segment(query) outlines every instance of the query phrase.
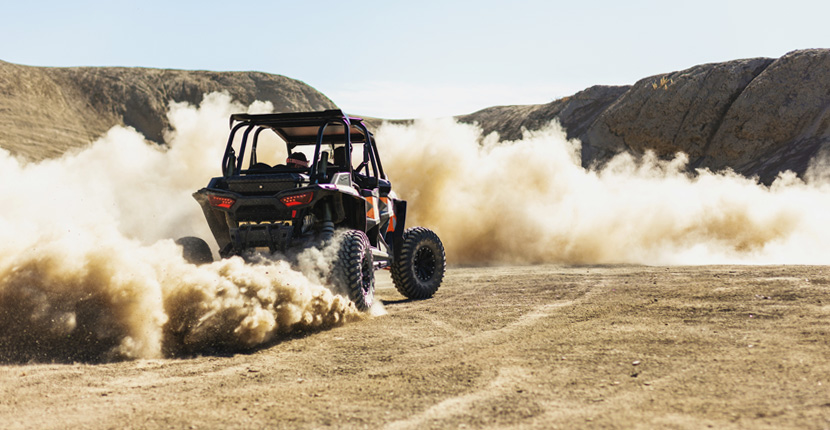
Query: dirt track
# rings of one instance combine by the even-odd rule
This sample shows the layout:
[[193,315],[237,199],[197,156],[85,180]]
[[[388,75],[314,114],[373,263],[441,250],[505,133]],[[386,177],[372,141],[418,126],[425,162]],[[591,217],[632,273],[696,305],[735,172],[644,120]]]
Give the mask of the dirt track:
[[678,268],[628,266],[588,267],[535,266],[450,269],[444,285],[433,300],[405,302],[382,272],[377,294],[386,304],[389,315],[283,341],[256,351],[234,355],[100,364],[0,365],[0,428],[388,428],[393,429],[458,428],[830,428],[830,270],[826,267],[706,267]]

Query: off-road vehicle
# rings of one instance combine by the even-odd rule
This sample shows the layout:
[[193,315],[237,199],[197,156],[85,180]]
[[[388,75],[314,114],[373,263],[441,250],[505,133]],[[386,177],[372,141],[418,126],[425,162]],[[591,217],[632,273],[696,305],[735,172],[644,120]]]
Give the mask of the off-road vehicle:
[[[398,291],[410,299],[430,298],[440,286],[445,272],[445,252],[441,241],[433,231],[420,227],[405,229],[407,203],[396,196],[384,171],[374,139],[362,119],[348,116],[338,109],[319,112],[271,114],[235,114],[230,117],[231,132],[222,159],[222,176],[212,178],[207,186],[193,194],[203,211],[223,258],[257,251],[282,252],[312,246],[328,246],[337,233],[337,256],[330,276],[332,283],[346,291],[358,309],[365,310],[372,305],[374,293],[374,270],[388,268]],[[193,261],[211,261],[210,250],[204,241],[193,237],[180,240],[186,255]],[[266,156],[273,155],[273,150],[265,151],[263,141],[269,140],[285,147],[284,163],[266,164]],[[272,132],[279,139],[264,138]]]

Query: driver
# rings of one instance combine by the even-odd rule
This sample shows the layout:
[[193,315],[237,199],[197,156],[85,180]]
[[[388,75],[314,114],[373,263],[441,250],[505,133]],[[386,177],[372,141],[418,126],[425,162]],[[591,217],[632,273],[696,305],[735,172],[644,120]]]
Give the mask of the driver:
[[308,162],[307,158],[305,154],[301,152],[294,152],[287,158],[286,163],[288,167],[295,168],[308,168]]

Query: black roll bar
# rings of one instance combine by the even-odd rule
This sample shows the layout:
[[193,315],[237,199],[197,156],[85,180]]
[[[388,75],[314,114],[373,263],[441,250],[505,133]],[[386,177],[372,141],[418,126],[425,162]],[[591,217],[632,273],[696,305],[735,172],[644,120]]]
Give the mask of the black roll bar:
[[[242,122],[233,127],[229,137],[223,157],[222,162],[222,172],[225,173],[226,169],[228,160],[232,154],[236,155],[232,146],[235,133],[246,124]],[[233,122],[230,123],[233,125]]]
[[[347,150],[347,160],[350,160],[351,155],[350,124],[348,118],[344,116],[344,117],[328,121],[319,127],[317,137],[313,159],[310,168],[311,176],[310,178],[312,183],[318,183],[320,179],[318,162],[320,162],[320,153],[323,142],[325,129],[330,125],[341,125],[345,127],[345,142]],[[349,163],[349,168],[351,173],[351,163]]]
[[365,140],[364,145],[369,145],[370,160],[373,168],[379,175],[378,177],[385,180],[387,179],[382,166],[375,142],[372,133],[368,131],[367,127],[365,125],[362,121],[358,121],[357,125],[363,132],[366,137]]
[[257,163],[257,150],[258,140],[259,134],[266,128],[260,126],[255,133],[253,137],[253,141],[251,150],[251,154],[249,164],[249,170]]
[[245,151],[247,145],[248,137],[254,126],[253,124],[250,124],[243,134],[243,136],[239,152],[239,157],[237,161],[237,165],[236,167],[237,171],[242,171],[242,165],[244,161],[244,157]]

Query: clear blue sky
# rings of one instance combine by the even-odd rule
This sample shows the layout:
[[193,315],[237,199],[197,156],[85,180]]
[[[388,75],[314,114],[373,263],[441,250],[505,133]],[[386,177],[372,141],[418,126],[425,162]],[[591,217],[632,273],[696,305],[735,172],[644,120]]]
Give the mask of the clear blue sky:
[[348,112],[390,118],[441,116],[468,113],[491,105],[545,103],[596,84],[630,84],[643,77],[684,69],[697,64],[753,57],[778,57],[794,49],[830,47],[830,2],[794,0],[785,1],[591,1],[494,0],[462,1],[220,1],[50,1],[6,2],[0,9],[0,61],[39,66],[133,66],[224,71],[253,70],[285,75],[303,81],[324,92]]

